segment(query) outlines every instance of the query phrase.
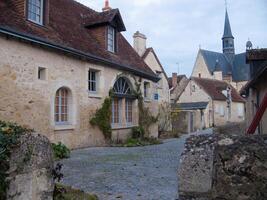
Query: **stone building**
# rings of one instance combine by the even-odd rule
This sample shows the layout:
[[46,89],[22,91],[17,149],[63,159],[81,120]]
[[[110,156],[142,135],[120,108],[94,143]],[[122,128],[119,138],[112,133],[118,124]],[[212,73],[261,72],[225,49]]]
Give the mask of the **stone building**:
[[199,49],[193,70],[191,76],[196,77],[203,78],[207,78],[219,80],[223,80],[229,83],[238,91],[246,84],[249,79],[249,66],[246,62],[246,57],[245,53],[235,54],[234,38],[231,29],[230,23],[227,10],[226,9],[224,29],[224,33],[222,39],[222,47],[223,53],[217,52],[201,49]]
[[[248,49],[247,54],[247,61],[250,66],[251,75],[251,80],[247,84],[242,90],[241,93],[245,96],[247,100],[246,109],[246,122],[248,130],[248,133],[253,134],[251,133],[267,134],[267,111],[266,113],[267,102],[267,49]],[[248,48],[253,46],[248,43]]]
[[214,126],[218,126],[223,125],[228,122],[240,122],[244,120],[245,115],[244,111],[244,107],[245,101],[231,85],[224,81],[204,78],[191,77],[188,83],[180,97],[177,103],[172,105],[173,111],[174,113],[178,113],[179,120],[173,126],[180,130],[180,132],[192,132],[206,128]]
[[187,75],[177,75],[177,73],[172,73],[172,77],[170,77],[168,78],[168,82],[170,90],[170,102],[173,103],[177,102],[179,99],[181,95],[184,91],[184,90],[187,85],[189,81],[189,79],[185,76]]
[[[158,98],[160,104],[161,103],[166,102],[170,103],[170,95],[168,83],[168,78],[163,66],[162,65],[157,55],[152,47],[147,48],[146,41],[147,40],[146,36],[138,31],[134,34],[133,38],[134,38],[133,46],[137,53],[141,56],[144,61],[150,68],[160,79],[156,85],[157,90],[157,94],[148,94],[154,96],[154,98]],[[145,87],[149,88],[150,87],[151,87],[148,83]]]
[[[170,109],[170,92],[168,82],[168,78],[163,66],[162,65],[157,55],[152,47],[147,48],[147,44],[146,43],[147,37],[143,34],[138,31],[133,35],[133,46],[135,50],[143,60],[150,68],[160,79],[157,83],[153,86],[149,83],[145,83],[144,86],[144,91],[149,91],[149,88],[153,87],[156,88],[156,92],[155,93],[151,93],[147,92],[144,94],[145,100],[146,101],[150,101],[151,98],[158,99],[159,103],[159,131],[162,132],[170,131],[171,130],[171,126],[170,113],[168,112]],[[148,99],[145,97],[149,97]]]
[[[127,30],[118,9],[111,9],[107,0],[102,12],[97,12],[73,0],[49,0],[43,1],[25,0],[0,1],[0,120],[13,121],[34,129],[48,137],[53,142],[61,141],[71,148],[77,148],[91,146],[103,145],[105,141],[103,134],[97,127],[92,127],[89,121],[112,89],[115,96],[112,100],[112,139],[125,139],[130,133],[131,127],[138,125],[138,108],[136,98],[133,94],[136,81],[144,86],[148,83],[151,87],[146,91],[141,86],[142,94],[154,94],[158,92],[156,86],[159,78],[140,57],[126,40],[120,32]],[[145,101],[145,106],[149,107],[152,114],[156,116],[158,112],[158,100],[153,96],[146,96],[149,101]],[[158,124],[150,126],[150,136],[158,137]]]

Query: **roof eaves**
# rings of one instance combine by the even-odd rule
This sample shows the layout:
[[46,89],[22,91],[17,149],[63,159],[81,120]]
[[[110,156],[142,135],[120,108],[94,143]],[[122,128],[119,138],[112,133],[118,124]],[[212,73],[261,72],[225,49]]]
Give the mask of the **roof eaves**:
[[156,75],[153,75],[146,72],[140,70],[134,69],[130,66],[122,65],[97,56],[87,53],[68,47],[47,41],[38,37],[33,36],[20,33],[14,30],[9,29],[5,27],[0,26],[0,33],[6,35],[20,39],[25,41],[32,42],[39,45],[50,48],[58,50],[62,52],[70,54],[74,56],[82,57],[88,60],[112,66],[115,68],[128,71],[133,73],[134,74],[151,80],[156,82],[160,80]]

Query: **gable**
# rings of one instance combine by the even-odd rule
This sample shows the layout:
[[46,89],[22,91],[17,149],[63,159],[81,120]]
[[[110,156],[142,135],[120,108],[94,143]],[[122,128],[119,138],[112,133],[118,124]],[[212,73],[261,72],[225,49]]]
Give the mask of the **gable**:
[[191,76],[194,77],[198,77],[200,76],[204,78],[212,78],[212,76],[207,65],[205,60],[201,52],[201,50],[199,50],[194,66]]
[[[210,97],[205,90],[202,89],[194,80],[190,80],[184,90],[180,97],[178,102],[180,103],[195,102],[208,102],[210,101]],[[195,90],[192,89],[195,88]]]

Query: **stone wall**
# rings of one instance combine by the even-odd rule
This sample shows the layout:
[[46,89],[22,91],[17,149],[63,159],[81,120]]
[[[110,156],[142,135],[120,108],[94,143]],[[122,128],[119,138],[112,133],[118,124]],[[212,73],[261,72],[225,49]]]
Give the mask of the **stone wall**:
[[178,170],[179,184],[179,189],[180,200],[263,200],[267,199],[267,144],[266,137],[257,135],[253,136],[248,136],[237,134],[229,134],[217,134],[192,136],[186,141],[185,148],[181,158],[179,172]]
[[26,134],[21,137],[18,146],[13,149],[11,154],[10,161],[10,166],[8,180],[10,181],[9,186],[7,193],[7,200],[52,200],[53,193],[54,187],[54,183],[52,175],[53,165],[53,161],[51,145],[48,139],[42,135],[32,134]]
[[[98,108],[100,108],[103,101],[109,95],[109,91],[113,86],[117,77],[123,73],[123,71],[115,69],[110,66],[101,65],[84,61],[76,58],[21,42],[14,39],[7,39],[0,37],[0,120],[16,122],[17,123],[30,128],[48,137],[51,141],[56,143],[60,141],[70,148],[79,148],[91,146],[101,146],[105,145],[105,140],[101,131],[96,127],[92,127],[89,122]],[[69,103],[70,101],[69,120],[67,125],[62,125],[56,124],[54,119],[55,113],[55,99],[56,91],[62,87],[67,88],[70,94]],[[96,94],[92,94],[88,92],[88,69],[96,70],[99,74],[99,86]],[[44,68],[46,73],[45,80],[38,79],[38,67]],[[158,102],[151,98],[148,104],[152,111],[157,110]],[[137,106],[133,108],[134,119],[133,126],[138,124]],[[134,79],[128,76],[129,80],[134,87]],[[151,86],[155,85],[149,80],[142,79],[142,85],[144,81],[151,82]],[[153,136],[159,135],[155,127]],[[120,128],[128,128],[128,133],[131,128],[125,126]],[[151,92],[154,93],[153,87]],[[122,112],[122,116],[126,115]]]

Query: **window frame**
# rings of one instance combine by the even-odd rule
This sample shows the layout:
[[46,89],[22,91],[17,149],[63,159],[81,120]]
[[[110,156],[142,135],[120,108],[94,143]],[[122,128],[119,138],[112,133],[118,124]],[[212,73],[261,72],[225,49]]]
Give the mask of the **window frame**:
[[[55,106],[54,117],[54,121],[56,125],[69,125],[70,121],[70,106],[69,101],[70,101],[69,97],[70,93],[68,89],[63,87],[61,88],[59,88],[56,92],[55,99],[55,103],[54,108]],[[65,107],[65,111],[63,113],[62,111],[62,107]],[[62,95],[62,91],[67,92],[64,94],[64,98]],[[64,114],[66,118],[62,120],[62,114],[64,117]],[[63,105],[62,102],[63,98],[64,100]],[[58,101],[57,100],[58,97]],[[58,104],[56,103],[58,102]],[[58,113],[57,111],[58,109]],[[58,114],[58,118],[57,116]]]
[[[113,98],[112,101],[112,125],[120,125],[121,123],[121,109],[122,99],[118,98]],[[115,101],[116,103],[116,109],[115,107]],[[115,111],[116,110],[116,113]]]
[[[98,70],[90,69],[88,71],[88,89],[89,93],[97,93],[98,91],[98,85],[99,83],[98,78],[99,72]],[[90,77],[90,73],[96,73],[95,74],[95,80],[90,79],[92,78],[92,74],[91,75]],[[90,89],[90,84],[94,84],[95,86],[95,90]]]
[[[108,26],[107,29],[107,50],[110,52],[115,53],[116,51],[116,29],[112,26]],[[111,31],[113,32],[110,32]]]
[[[27,11],[26,17],[27,15],[27,20],[29,20],[29,21],[42,26],[44,25],[44,21],[45,5],[45,1],[47,0],[27,0],[26,3],[27,3],[26,8],[26,13]],[[40,1],[40,5],[39,10],[40,8],[40,12],[39,14],[36,12],[34,13],[30,8],[30,3],[33,6],[35,6],[35,10],[36,9],[38,8],[36,4],[31,3],[33,1]],[[30,17],[30,12],[33,16],[34,14],[36,18],[34,21],[34,19]],[[40,15],[40,19],[38,22],[37,18],[37,15]]]
[[145,99],[149,99],[149,94],[150,90],[149,92],[150,87],[150,83],[146,81],[144,83],[144,97]]
[[125,117],[127,126],[132,125],[133,121],[133,101],[131,99],[127,99],[126,97],[125,102]]

